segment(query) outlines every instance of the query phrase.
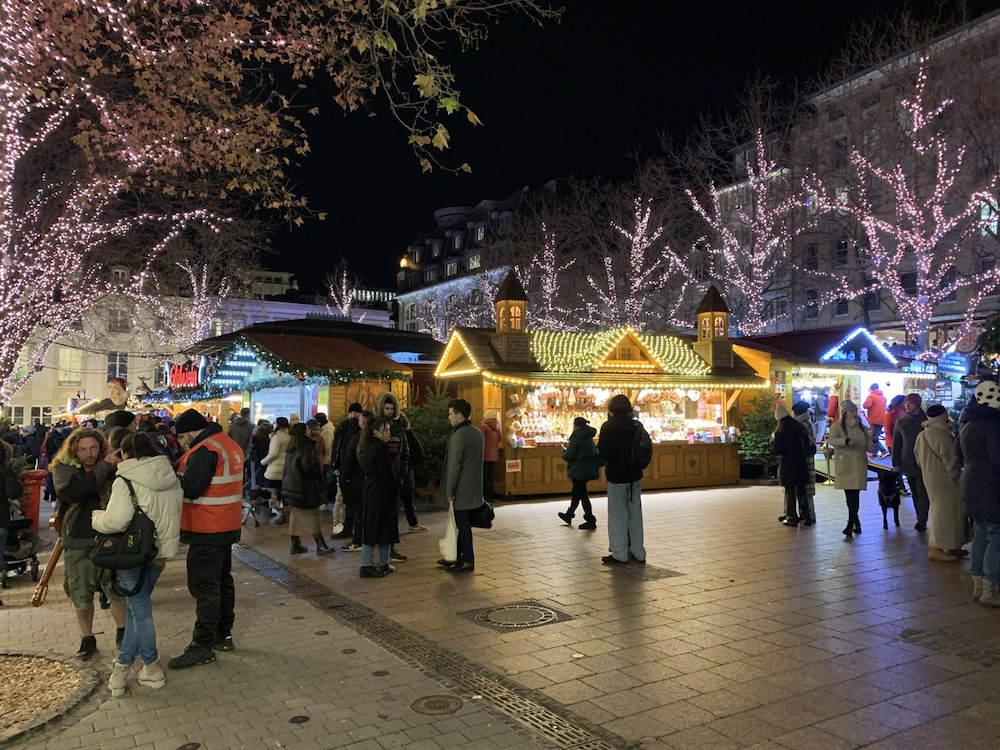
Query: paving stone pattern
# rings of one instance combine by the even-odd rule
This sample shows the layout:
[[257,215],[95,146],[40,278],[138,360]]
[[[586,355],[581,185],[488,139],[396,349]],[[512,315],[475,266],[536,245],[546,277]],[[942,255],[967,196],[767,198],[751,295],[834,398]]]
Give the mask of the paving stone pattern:
[[[901,508],[901,528],[883,531],[874,487],[862,496],[862,534],[848,543],[840,533],[847,516],[841,491],[818,487],[816,528],[789,529],[776,522],[781,506],[780,487],[746,487],[650,494],[643,496],[648,577],[633,562],[622,575],[599,563],[607,548],[603,497],[595,503],[599,530],[591,533],[561,524],[555,513],[565,510],[566,501],[498,503],[494,529],[522,532],[493,539],[476,530],[476,573],[451,574],[434,565],[445,521],[441,513],[420,514],[431,533],[404,534],[399,550],[411,558],[386,579],[358,579],[359,554],[289,556],[286,528],[266,524],[245,534],[246,543],[445,648],[548,698],[566,711],[643,748],[759,748],[763,750],[873,747],[879,750],[1000,746],[1000,666],[990,658],[1000,632],[1000,613],[972,604],[968,563],[928,563],[926,537],[915,533],[912,506]],[[530,598],[575,615],[573,620],[503,634],[459,617],[459,613]],[[913,638],[914,630],[932,634],[925,643]]]
[[[928,563],[926,541],[914,532],[912,507],[901,509],[902,529],[882,530],[874,486],[862,498],[863,535],[847,543],[839,532],[846,518],[842,493],[819,487],[816,528],[789,529],[778,524],[780,488],[744,487],[644,495],[648,574],[632,564],[622,576],[599,563],[607,548],[603,500],[597,500],[598,532],[566,527],[556,516],[566,501],[498,504],[493,538],[477,530],[475,574],[450,574],[434,564],[444,525],[443,513],[420,514],[431,533],[405,535],[399,550],[411,558],[386,579],[358,579],[359,554],[288,556],[287,527],[245,527],[244,542],[293,570],[273,566],[263,575],[239,568],[237,652],[220,655],[220,663],[173,675],[165,690],[105,700],[96,710],[29,746],[173,749],[192,741],[206,748],[353,748],[547,747],[547,723],[580,717],[577,750],[639,744],[644,748],[798,750],[873,748],[880,750],[1000,747],[1000,666],[992,657],[1000,631],[1000,614],[972,604],[968,564]],[[70,612],[57,588],[44,608],[32,611],[21,588],[3,596],[13,607],[0,610],[0,648],[75,648],[77,638]],[[171,565],[154,595],[163,652],[177,653],[187,642],[193,612],[180,565]],[[501,634],[457,615],[463,611],[532,599],[575,616],[563,622]],[[483,701],[467,701],[455,716],[422,716],[408,707],[418,697],[445,693],[440,676],[457,665],[480,667]],[[440,669],[419,667],[357,634],[376,626],[380,638],[398,637],[399,645],[427,643]],[[519,727],[513,727],[487,704],[512,695],[523,703]],[[111,623],[101,614],[101,646],[110,660]],[[287,723],[295,715],[310,715],[305,725]]]
[[[101,654],[89,663],[98,668],[102,685],[95,698],[41,733],[9,746],[15,750],[173,750],[197,742],[202,750],[322,750],[333,747],[354,750],[444,750],[454,747],[494,750],[500,748],[539,750],[548,744],[534,741],[525,729],[508,725],[478,701],[466,700],[456,713],[435,716],[416,713],[410,705],[422,696],[447,694],[441,683],[380,648],[255,571],[234,562],[237,598],[236,651],[219,654],[216,663],[178,672],[167,671],[167,687],[153,692],[130,681],[128,694],[118,699],[109,698],[106,682],[114,652],[114,624],[106,612],[97,612],[95,623]],[[61,579],[54,578],[47,603],[41,608],[30,607],[31,585],[4,591],[4,607],[0,609],[0,649],[42,649],[75,651],[79,638],[72,611],[61,592]],[[154,611],[162,660],[181,652],[189,641],[194,612],[193,600],[187,593],[183,563],[172,562],[161,577],[154,592]],[[304,723],[291,723],[293,717],[309,717]]]

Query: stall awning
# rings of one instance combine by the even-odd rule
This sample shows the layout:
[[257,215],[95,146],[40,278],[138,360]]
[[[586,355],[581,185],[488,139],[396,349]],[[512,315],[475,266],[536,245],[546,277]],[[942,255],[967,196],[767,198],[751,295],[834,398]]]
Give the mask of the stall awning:
[[345,371],[392,371],[402,374],[412,374],[412,369],[350,339],[319,336],[254,332],[245,334],[237,338],[235,345],[254,345],[261,349],[267,363],[280,372],[341,370]]

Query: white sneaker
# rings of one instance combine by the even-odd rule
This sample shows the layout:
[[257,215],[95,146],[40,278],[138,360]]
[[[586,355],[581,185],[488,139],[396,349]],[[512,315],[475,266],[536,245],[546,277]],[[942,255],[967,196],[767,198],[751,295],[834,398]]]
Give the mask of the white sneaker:
[[979,601],[979,605],[994,608],[1000,608],[1000,583],[986,579],[984,583],[983,593]]
[[126,693],[126,683],[130,672],[131,666],[122,664],[116,660],[113,664],[112,672],[109,678],[108,686],[112,697],[120,697]]
[[973,602],[979,602],[983,593],[984,585],[984,577],[973,575],[972,577],[974,586],[973,595]]
[[152,689],[158,689],[165,686],[165,674],[158,660],[150,664],[144,664],[138,674],[138,683],[143,686]]

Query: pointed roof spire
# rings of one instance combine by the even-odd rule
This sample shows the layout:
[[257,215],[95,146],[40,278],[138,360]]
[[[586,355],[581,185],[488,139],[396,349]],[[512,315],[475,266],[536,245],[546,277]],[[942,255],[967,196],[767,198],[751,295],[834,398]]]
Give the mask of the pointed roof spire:
[[718,290],[714,285],[710,285],[705,295],[696,310],[696,314],[712,312],[718,312],[729,313],[729,309],[724,299]]
[[500,286],[496,298],[497,301],[528,301],[527,296],[515,272],[511,269]]

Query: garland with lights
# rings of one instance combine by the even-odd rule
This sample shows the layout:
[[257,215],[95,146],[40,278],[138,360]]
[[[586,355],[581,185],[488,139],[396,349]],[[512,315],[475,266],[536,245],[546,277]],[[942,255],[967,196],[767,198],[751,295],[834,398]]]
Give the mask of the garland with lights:
[[137,397],[142,404],[175,403],[214,400],[223,398],[238,390],[234,388],[226,388],[218,386],[200,386],[196,387],[186,387],[154,391]]

